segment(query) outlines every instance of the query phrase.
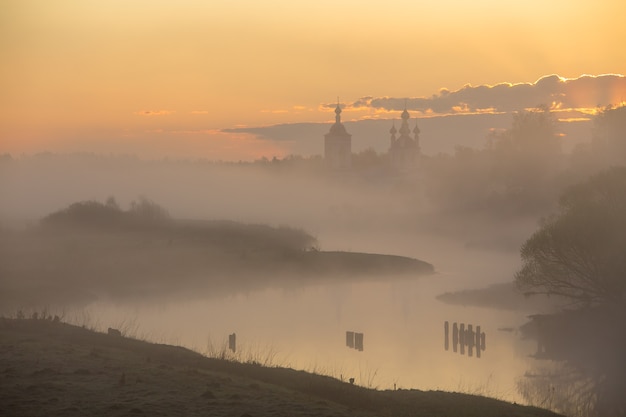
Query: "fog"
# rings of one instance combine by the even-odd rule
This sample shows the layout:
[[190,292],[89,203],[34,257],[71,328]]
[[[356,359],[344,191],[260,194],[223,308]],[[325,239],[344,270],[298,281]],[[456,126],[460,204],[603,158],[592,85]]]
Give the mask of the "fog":
[[[483,148],[457,148],[453,154],[421,155],[414,170],[406,172],[389,169],[389,156],[371,150],[353,155],[352,169],[332,170],[321,157],[290,157],[283,160],[227,163],[193,160],[144,160],[131,156],[79,154],[42,154],[0,158],[0,215],[2,239],[2,314],[11,316],[45,310],[63,315],[66,320],[100,329],[120,327],[126,335],[188,346],[206,353],[221,349],[227,335],[236,332],[243,347],[237,358],[312,370],[342,378],[357,376],[357,384],[382,388],[397,386],[472,392],[520,402],[533,402],[528,390],[516,389],[533,364],[534,341],[521,339],[518,329],[530,314],[557,312],[558,302],[527,303],[511,284],[521,265],[519,247],[539,228],[540,220],[555,210],[561,190],[611,165],[611,151],[593,146],[597,138],[569,153],[562,152],[546,113],[532,112],[515,119],[509,131],[486,138]],[[76,230],[66,224],[47,230],[41,220],[78,202],[94,202],[120,213],[134,214],[144,201],[171,222],[229,220],[238,234],[235,243],[202,239],[215,232],[214,223],[184,223],[184,229],[147,223],[129,233],[108,227]],[[443,350],[443,327],[445,322],[479,325],[487,335],[487,346],[480,359]],[[363,271],[361,259],[352,263],[315,257],[349,252],[403,256],[432,264],[434,271],[403,269],[377,263],[372,271]],[[445,302],[438,295],[478,288],[493,296],[476,302],[471,297]],[[366,338],[363,353],[344,347],[345,331],[363,332]],[[267,225],[252,234],[245,225]],[[509,309],[502,309],[502,298],[512,300]],[[293,252],[309,254],[292,260]],[[275,240],[266,244],[263,235]]]
[[[412,236],[422,229],[430,229],[452,234],[465,243],[491,237],[495,230],[478,231],[487,224],[473,226],[458,216],[443,217],[436,223],[430,222],[438,213],[423,197],[424,191],[418,177],[410,182],[399,178],[369,173],[364,177],[349,173],[317,173],[301,172],[291,167],[260,167],[250,164],[226,164],[199,162],[143,161],[132,157],[42,154],[4,162],[2,166],[0,215],[5,228],[34,223],[46,215],[80,201],[103,201],[113,196],[121,207],[128,207],[132,201],[144,196],[157,203],[177,219],[225,219],[248,223],[260,223],[272,225],[287,225],[304,229],[315,235],[325,247],[331,246],[340,249],[358,249],[354,245],[371,246],[370,239],[350,241],[350,235],[378,232],[378,248],[389,247],[384,253],[404,252],[405,243],[397,242],[393,234]],[[527,222],[533,228],[534,218]],[[481,216],[480,212],[467,215]]]

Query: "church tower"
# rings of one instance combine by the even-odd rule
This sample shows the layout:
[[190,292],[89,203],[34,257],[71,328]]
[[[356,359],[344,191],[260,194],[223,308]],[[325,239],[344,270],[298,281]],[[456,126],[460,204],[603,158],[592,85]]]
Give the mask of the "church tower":
[[351,166],[351,137],[352,135],[347,132],[344,126],[341,122],[341,109],[338,102],[335,111],[335,122],[331,127],[329,133],[325,134],[324,151],[325,163],[331,168],[339,170],[349,169]]
[[[390,159],[393,169],[399,172],[406,172],[410,171],[416,167],[417,159],[420,152],[419,139],[419,135],[420,131],[417,124],[413,130],[414,137],[411,137],[411,131],[408,122],[410,116],[406,106],[401,116],[402,121],[400,129],[396,131],[395,127],[395,123],[390,131],[391,135],[391,142],[389,150]],[[400,134],[396,139],[396,132]]]

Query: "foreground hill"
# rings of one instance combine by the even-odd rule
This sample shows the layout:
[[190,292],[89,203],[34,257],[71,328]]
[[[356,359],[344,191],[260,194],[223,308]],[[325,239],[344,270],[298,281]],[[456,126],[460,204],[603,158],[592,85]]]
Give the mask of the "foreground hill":
[[0,318],[0,408],[3,416],[85,416],[96,415],[119,416],[171,416],[175,415],[196,416],[426,416],[526,417],[557,416],[547,411],[477,396],[437,391],[424,392],[415,390],[377,391],[348,384],[332,378],[284,368],[268,368],[253,364],[244,364],[209,358],[183,348],[152,343],[100,333],[52,320],[18,319]]

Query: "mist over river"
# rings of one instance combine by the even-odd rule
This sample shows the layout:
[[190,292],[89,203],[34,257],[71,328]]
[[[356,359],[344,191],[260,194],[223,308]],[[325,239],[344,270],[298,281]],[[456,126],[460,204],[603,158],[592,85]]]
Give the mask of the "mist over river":
[[[386,249],[427,260],[435,264],[436,274],[417,277],[382,277],[375,281],[354,280],[301,287],[266,288],[262,290],[225,296],[208,297],[143,299],[121,301],[101,300],[66,314],[68,320],[105,330],[109,327],[119,328],[129,336],[188,347],[203,353],[217,355],[274,366],[286,366],[329,375],[346,380],[353,377],[358,385],[382,389],[401,388],[458,391],[487,395],[511,401],[524,402],[516,390],[516,382],[534,361],[529,355],[535,352],[535,342],[521,340],[515,329],[526,321],[528,312],[444,304],[435,297],[442,293],[510,281],[519,261],[515,253],[471,249],[461,243],[438,238],[415,239],[397,237],[393,240],[385,239],[371,240],[349,238],[350,249],[382,252]],[[480,326],[486,337],[485,349],[478,358],[475,351],[472,357],[444,348],[444,321]],[[361,352],[346,346],[346,331],[364,333],[364,348]],[[343,236],[327,234],[326,245],[347,250]],[[237,349],[235,353],[228,350],[228,334],[237,334]],[[402,248],[377,247],[376,241],[394,242]]]
[[[537,215],[498,216],[498,210],[461,210],[454,198],[455,212],[424,199],[426,184],[390,178],[373,181],[368,177],[300,174],[284,175],[256,168],[203,164],[147,163],[124,159],[52,156],[22,160],[5,166],[0,216],[7,230],[4,235],[7,250],[15,248],[14,240],[20,242],[21,258],[7,255],[7,260],[15,260],[14,277],[3,285],[19,294],[38,293],[41,303],[30,305],[16,298],[2,307],[2,314],[14,316],[18,307],[27,313],[44,308],[70,322],[104,331],[109,327],[120,329],[126,336],[185,346],[206,354],[312,371],[370,387],[462,391],[524,403],[515,383],[534,363],[535,342],[521,340],[515,329],[527,321],[527,315],[540,312],[530,308],[517,310],[447,304],[435,298],[445,292],[484,288],[497,283],[510,283],[520,266],[519,247],[537,229]],[[287,236],[312,236],[320,250],[396,255],[418,259],[433,265],[436,273],[410,276],[326,276],[318,281],[314,275],[274,277],[266,272],[284,265],[279,256],[264,263],[265,238],[254,239],[254,247],[243,239],[222,239],[220,234],[206,233],[207,242],[194,240],[192,233],[171,239],[163,229],[134,232],[103,230],[105,234],[89,237],[60,233],[58,241],[33,234],[8,231],[11,227],[28,229],[47,215],[77,202],[90,202],[86,207],[110,212],[123,219],[133,216],[146,200],[133,200],[144,195],[166,209],[174,219],[225,219],[237,222],[232,229],[244,233],[255,229],[262,236],[277,236],[284,224],[297,230]],[[444,349],[444,322],[480,326],[486,342],[480,358]],[[270,265],[263,276],[237,266],[239,259]],[[345,346],[348,331],[363,334],[363,351]],[[228,335],[237,334],[237,352],[228,351]],[[228,276],[232,269],[245,272],[245,276]],[[248,227],[255,224],[270,225],[266,227]],[[40,246],[33,249],[30,238]]]

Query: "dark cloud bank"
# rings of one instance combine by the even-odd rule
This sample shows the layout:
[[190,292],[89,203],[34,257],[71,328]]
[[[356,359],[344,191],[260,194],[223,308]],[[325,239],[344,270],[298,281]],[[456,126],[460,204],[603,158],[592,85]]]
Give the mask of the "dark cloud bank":
[[517,84],[503,83],[492,86],[485,85],[475,86],[467,85],[456,91],[444,89],[431,97],[410,98],[374,97],[363,97],[350,105],[354,107],[369,107],[388,110],[403,110],[406,102],[407,108],[421,113],[452,114],[487,111],[492,112],[512,112],[544,105],[565,109],[590,108],[612,104],[616,104],[626,98],[626,77],[611,74],[596,76],[583,76],[573,79],[567,79],[554,75],[543,77],[534,83],[521,83]]

